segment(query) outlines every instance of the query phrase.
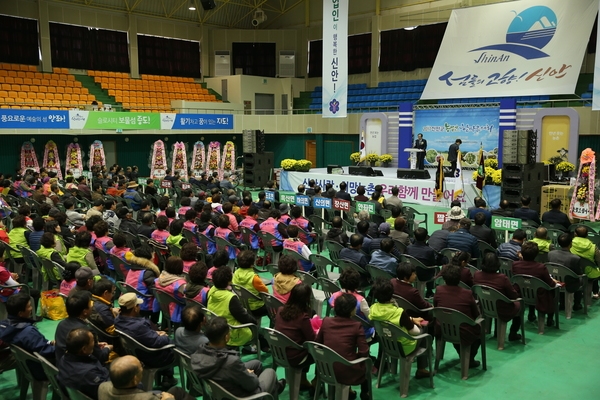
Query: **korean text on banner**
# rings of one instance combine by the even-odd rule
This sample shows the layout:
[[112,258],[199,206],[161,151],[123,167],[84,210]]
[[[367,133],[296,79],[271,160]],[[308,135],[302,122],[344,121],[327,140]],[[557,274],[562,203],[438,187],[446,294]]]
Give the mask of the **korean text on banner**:
[[161,125],[161,129],[166,130],[208,130],[233,129],[233,114],[188,114],[160,113]]
[[510,2],[453,10],[434,66],[421,99],[461,98],[567,94],[574,93],[589,36],[599,7],[598,0],[565,1],[561,0],[523,0],[516,2]]
[[160,113],[144,113],[122,112],[110,112],[90,111],[70,110],[69,117],[70,129],[134,129],[138,130],[161,129]]
[[323,118],[341,118],[347,116],[348,76],[348,18],[349,0],[323,0],[323,51],[322,58],[323,62],[322,75],[323,88],[322,93],[322,112]]
[[69,115],[67,111],[51,110],[20,110],[2,109],[0,112],[0,129],[69,129]]

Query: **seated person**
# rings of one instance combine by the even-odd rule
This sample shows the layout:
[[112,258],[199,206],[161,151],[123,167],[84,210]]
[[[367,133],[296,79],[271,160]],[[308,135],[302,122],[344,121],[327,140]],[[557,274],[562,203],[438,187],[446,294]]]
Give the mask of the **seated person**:
[[[92,296],[90,292],[86,291],[81,291],[70,294],[66,302],[66,310],[69,317],[59,322],[57,326],[55,334],[56,352],[56,360],[60,360],[67,350],[66,344],[66,340],[69,332],[74,329],[81,328],[88,330],[87,319],[91,315],[92,307]],[[112,346],[104,342],[99,342],[96,337],[92,352],[95,358],[103,364],[109,362],[109,356],[112,350]]]
[[[431,308],[431,304],[424,300],[418,290],[413,285],[417,278],[415,266],[407,262],[400,262],[396,270],[396,278],[390,279],[394,290],[394,294],[409,302],[421,310],[423,310]],[[428,320],[432,319],[431,315],[426,311],[419,313],[415,313],[409,310],[406,311],[410,316],[423,318]]]
[[167,229],[169,226],[169,221],[167,217],[161,214],[156,220],[156,229],[151,234],[151,239],[155,241],[160,244],[166,244],[166,240],[171,235]]
[[[424,318],[413,318],[403,309],[397,305],[393,299],[394,290],[391,281],[379,278],[375,283],[373,288],[377,302],[372,305],[370,316],[372,321],[383,321],[388,322],[398,327],[404,332],[414,336],[421,334],[420,325]],[[415,376],[417,379],[422,378],[429,377],[430,373],[426,368],[428,363],[426,356],[424,354],[417,358],[417,371]],[[417,340],[399,339],[405,355],[409,355],[416,350],[419,344]]]
[[227,266],[229,262],[229,254],[226,249],[221,249],[217,251],[216,252],[212,260],[213,266],[207,270],[207,279],[212,280],[212,275],[214,271],[218,268],[222,266]]
[[[428,232],[425,228],[417,228],[414,233],[414,243],[407,246],[406,254],[415,258],[426,266],[430,267],[434,266],[438,266],[442,264],[444,257],[437,253],[427,242]],[[429,298],[433,296],[434,281],[432,279],[436,273],[436,269],[431,269],[425,270],[421,268],[416,271],[417,276],[420,281],[429,281],[426,285],[426,297]],[[451,231],[440,229],[434,233],[441,232],[447,234]]]
[[195,400],[195,398],[187,393],[182,388],[174,386],[166,392],[157,392],[153,391],[145,392],[140,387],[143,375],[143,367],[140,361],[134,356],[128,355],[119,358],[112,362],[110,367],[109,376],[110,380],[103,383],[99,386],[98,393],[98,398],[104,400],[126,400],[130,399],[143,400]]
[[66,352],[62,358],[58,360],[57,367],[59,371],[57,377],[59,382],[66,387],[78,390],[87,396],[95,400],[98,400],[98,387],[104,382],[109,381],[109,374],[107,369],[92,355],[95,344],[95,338],[90,330],[83,328],[78,328],[70,331],[67,336],[66,341]]
[[406,226],[406,220],[400,216],[395,219],[393,224],[394,230],[389,233],[389,237],[402,243],[407,247],[410,243],[409,234],[405,232]]
[[170,234],[167,238],[165,244],[174,246],[181,249],[183,245],[187,243],[187,239],[183,236],[183,232],[184,222],[181,218],[171,223],[169,228]]
[[588,278],[593,280],[593,284],[592,291],[594,299],[599,299],[599,294],[598,279],[600,276],[600,268],[597,267],[600,263],[600,251],[597,247],[588,237],[588,229],[584,226],[578,226],[575,230],[575,235],[572,241],[571,253],[576,255],[591,262],[591,264],[585,266],[585,270],[583,271],[588,277]]
[[245,218],[239,223],[239,228],[247,228],[252,232],[250,236],[250,245],[253,250],[258,250],[260,246],[258,237],[256,234],[260,229],[257,219],[258,217],[258,209],[255,205],[250,205],[247,209]]
[[198,250],[199,250],[196,244],[192,242],[184,244],[181,248],[180,256],[183,262],[183,273],[188,274],[191,267],[197,262]]
[[497,244],[496,235],[495,231],[485,224],[486,220],[486,215],[482,212],[476,212],[474,216],[474,225],[468,231],[479,240],[481,240],[487,243],[494,248],[497,248]]
[[[583,274],[583,273],[580,263],[580,257],[571,253],[572,241],[571,234],[565,233],[559,236],[558,241],[559,249],[551,250],[548,254],[548,262],[557,263],[562,265],[579,275]],[[581,301],[583,297],[583,294],[581,290],[577,290],[581,284],[581,279],[576,280],[566,276],[566,290],[571,293],[574,292],[574,301],[573,310],[579,310],[583,308]]]
[[395,272],[396,268],[398,264],[398,259],[391,255],[391,252],[394,248],[394,241],[390,238],[386,238],[381,241],[381,246],[379,250],[377,250],[371,254],[371,259],[369,264],[377,267],[387,272],[392,276]]
[[198,306],[188,305],[182,311],[182,326],[176,329],[174,337],[174,342],[177,347],[178,348],[188,355],[195,353],[198,349],[200,345],[204,345],[208,343],[208,340],[202,331],[205,320],[204,315]]
[[468,252],[459,251],[455,253],[454,257],[450,261],[450,263],[443,267],[442,270],[438,276],[443,276],[443,272],[449,265],[453,265],[458,267],[460,271],[461,277],[460,281],[466,285],[470,287],[473,285],[473,277],[469,268],[468,267],[471,258]]
[[274,238],[271,242],[272,247],[276,251],[281,251],[283,248],[283,239],[287,237],[287,233],[282,232],[285,226],[284,224],[281,224],[281,229],[280,226],[279,219],[281,215],[279,210],[271,210],[269,213],[269,217],[263,222],[260,225],[260,231],[268,233],[274,236]]
[[[255,253],[250,250],[245,250],[241,252],[237,258],[238,264],[238,268],[233,275],[232,283],[243,287],[256,296],[260,298],[260,292],[268,293],[268,290],[260,277],[254,272]],[[255,317],[259,318],[268,314],[267,309],[263,301],[249,297],[248,302],[251,312]]]
[[[62,254],[55,249],[56,241],[53,233],[45,232],[42,236],[40,240],[41,248],[36,252],[40,259],[41,260],[50,260],[62,266],[62,267],[66,267],[67,261],[66,263],[65,259]],[[56,267],[52,267],[51,273],[54,275],[52,280],[56,280],[60,281],[61,277],[60,270]],[[46,268],[43,268],[41,272],[42,272],[42,276],[45,281],[49,281],[48,272]]]
[[[513,262],[512,266],[512,270],[515,275],[519,274],[530,275],[540,279],[552,288],[556,286],[558,282],[551,277],[545,265],[537,262],[535,260],[539,253],[538,245],[530,241],[524,243],[521,249],[522,260]],[[528,320],[532,322],[536,320],[535,309],[542,313],[547,314],[547,326],[553,326],[554,322],[553,320],[555,311],[554,292],[549,292],[543,289],[538,289],[536,305],[529,307]]]
[[298,263],[302,271],[307,272],[311,271],[315,268],[313,263],[309,261],[309,258],[312,253],[308,246],[299,238],[299,227],[295,225],[291,225],[287,227],[287,232],[289,237],[283,241],[283,248],[288,250],[293,251],[303,256],[307,260],[299,260]]
[[512,239],[505,243],[500,244],[497,249],[497,253],[498,257],[508,258],[514,261],[519,261],[519,254],[521,251],[521,247],[526,239],[526,235],[525,231],[521,229],[516,229],[512,235]]
[[202,212],[200,215],[200,222],[198,225],[198,233],[205,235],[209,239],[210,239],[207,243],[207,248],[205,249],[209,255],[213,255],[217,250],[216,245],[214,241],[214,231],[216,228],[214,224],[212,223],[211,218],[212,216],[210,212]]
[[185,294],[186,298],[196,301],[206,306],[208,292],[210,288],[206,281],[208,268],[203,261],[198,261],[190,268],[185,289]]
[[[471,291],[458,286],[461,278],[460,266],[454,264],[450,264],[443,270],[442,275],[446,284],[437,286],[434,298],[434,307],[441,307],[450,308],[461,312],[474,320],[479,316],[479,311],[475,300]],[[469,368],[476,368],[481,364],[475,358],[480,345],[480,326],[468,326],[463,324],[460,328],[461,342],[471,346],[471,350],[469,364]],[[460,344],[454,344],[455,348],[460,357]],[[436,327],[436,334],[438,334],[438,327]]]
[[115,318],[118,314],[118,309],[113,307],[113,297],[115,293],[115,286],[108,278],[102,278],[93,284],[92,291],[92,296],[93,306],[92,311],[89,317],[89,321],[99,328],[103,330],[112,336],[115,332],[114,322]]
[[287,255],[281,255],[278,261],[278,268],[279,272],[274,275],[273,282],[273,295],[284,304],[287,302],[293,287],[302,282],[295,274],[298,268],[296,260]]
[[[20,347],[32,354],[36,352],[45,358],[51,363],[55,364],[55,343],[45,338],[35,325],[35,321],[31,318],[33,309],[30,298],[26,293],[22,292],[10,296],[5,304],[8,318],[0,322],[0,340],[6,343],[15,345]],[[37,380],[48,380],[40,365],[32,364],[30,368],[34,378]]]
[[160,312],[159,306],[155,299],[152,295],[152,291],[155,286],[155,281],[160,275],[160,270],[152,261],[152,249],[148,246],[143,246],[138,248],[132,253],[125,253],[126,261],[133,267],[127,274],[125,283],[132,287],[142,294],[151,296],[142,297],[143,302],[140,307],[140,313],[143,317],[150,318],[155,324],[158,323]]
[[209,344],[200,347],[197,352],[191,355],[191,361],[194,371],[200,379],[211,379],[223,387],[233,395],[237,397],[245,397],[264,392],[268,392],[275,398],[285,389],[285,380],[278,381],[274,369],[263,369],[262,364],[259,360],[253,360],[246,363],[242,362],[237,352],[228,349],[228,345],[231,341],[231,332],[227,319],[220,317],[209,319],[204,328]]
[[[330,307],[334,308],[337,299],[345,293],[350,294],[356,298],[356,310],[355,314],[368,322],[369,320],[370,309],[367,300],[362,295],[358,293],[361,278],[359,272],[353,269],[344,269],[340,275],[339,280],[342,290],[332,294],[329,300]],[[375,329],[371,326],[363,325],[365,336],[369,342],[375,334]]]
[[89,267],[92,269],[97,270],[98,268],[95,262],[93,253],[90,249],[92,238],[91,233],[87,231],[78,232],[75,237],[75,246],[70,249],[68,253],[66,258],[66,262],[78,262],[81,266],[85,267]]
[[137,229],[137,234],[142,235],[148,238],[151,238],[152,234],[153,233],[155,229],[153,225],[154,223],[154,218],[153,214],[149,213],[147,213],[142,216],[141,222],[141,226],[140,224]]
[[226,215],[223,214],[218,217],[218,226],[214,232],[215,236],[226,240],[232,244],[233,246],[227,246],[230,261],[234,259],[239,255],[239,249],[234,246],[239,246],[241,243],[237,238],[235,234],[230,227],[230,218]]
[[[494,253],[489,252],[484,255],[484,261],[482,265],[482,270],[475,273],[474,280],[474,284],[487,286],[497,290],[509,299],[514,300],[518,298],[518,294],[511,283],[509,278],[505,275],[498,272],[500,265],[498,258]],[[507,322],[512,319],[509,336],[509,341],[517,341],[521,339],[521,335],[518,333],[521,325],[520,314],[520,302],[510,304],[499,301],[497,304],[498,315],[502,321]]]
[[361,252],[362,245],[364,239],[362,235],[358,234],[353,234],[350,238],[350,248],[345,248],[340,251],[339,259],[345,260],[353,262],[363,268],[366,268],[366,266],[369,262],[370,258],[365,253]]
[[[158,349],[172,343],[166,332],[162,331],[155,331],[148,319],[140,317],[140,305],[144,302],[137,298],[135,293],[125,293],[119,298],[120,314],[115,320],[115,325],[116,329],[130,336],[146,347]],[[167,367],[156,372],[158,382],[160,382],[162,377],[162,384],[163,390],[167,390],[178,383],[174,376],[174,370],[171,365],[176,361],[174,352],[170,349],[166,349],[159,352],[146,353],[140,354],[140,361],[150,368],[160,368]]]
[[460,250],[463,252],[469,252],[472,258],[479,258],[479,252],[478,239],[473,235],[469,233],[471,222],[469,219],[463,218],[459,221],[459,229],[455,232],[449,234],[448,236],[447,243],[448,247]]
[[[283,307],[278,310],[275,319],[274,329],[285,335],[296,343],[302,346],[305,341],[315,341],[316,334],[311,323],[311,317],[313,313],[311,309],[312,288],[308,284],[301,283],[294,286],[287,301]],[[290,364],[295,368],[302,368],[303,372],[301,384],[301,390],[308,390],[314,386],[307,379],[306,374],[314,361],[305,349],[298,350],[287,347],[286,352]]]
[[545,223],[560,225],[566,230],[568,230],[571,224],[569,217],[564,213],[561,210],[562,201],[557,198],[550,201],[550,205],[551,209],[543,214],[541,220]]
[[531,241],[537,244],[540,253],[547,253],[554,249],[552,242],[548,237],[548,232],[547,228],[543,227],[537,227],[534,237]]
[[[96,238],[94,242],[94,247],[100,251],[105,251],[103,252],[110,255],[110,251],[114,246],[114,244],[111,237],[108,236],[109,225],[104,221],[100,221],[94,225],[94,231]],[[114,270],[111,260],[107,257],[104,267],[108,268],[108,270]],[[104,271],[107,275],[109,271],[105,270]]]
[[347,246],[349,240],[348,236],[343,228],[343,221],[341,217],[335,216],[331,223],[332,227],[327,231],[326,240],[333,241],[342,244],[343,246]]
[[294,225],[300,228],[298,236],[302,242],[308,246],[314,242],[316,237],[315,233],[311,233],[312,229],[312,223],[305,218],[302,214],[302,207],[294,206],[291,210],[291,216],[293,217],[289,224],[290,226]]
[[[323,319],[323,323],[315,341],[332,349],[347,360],[352,361],[364,357],[369,357],[369,350],[361,324],[351,318],[359,306],[356,297],[351,294],[344,293],[337,298],[335,305],[335,317],[327,317]],[[361,385],[361,400],[365,400],[370,398],[370,393],[368,392],[369,384],[366,378],[365,364],[361,363],[353,366],[345,366],[338,364],[334,364],[334,371],[337,382],[349,386]],[[355,392],[351,392],[350,396],[356,396]]]
[[[15,286],[20,284],[18,281],[20,276],[16,273],[11,273],[6,267],[6,263],[2,259],[2,257],[4,250],[0,248],[0,285],[5,286]],[[5,303],[9,297],[20,292],[22,290],[19,288],[5,288],[0,291],[0,302]],[[29,288],[30,295],[33,300],[33,306],[36,307],[38,302],[40,298],[40,291],[35,289]],[[41,317],[35,317],[34,320],[41,320]],[[34,307],[33,314],[34,316],[36,314],[36,310]]]
[[181,323],[181,312],[185,303],[185,291],[186,281],[183,275],[183,262],[180,257],[174,256],[170,256],[166,261],[165,268],[160,275],[155,281],[155,289],[164,291],[174,297],[179,303],[169,303],[170,318],[172,322],[177,324]]
[[[231,283],[233,276],[231,269],[225,265],[217,269],[213,274],[213,282],[214,286],[209,290],[207,308],[218,316],[224,317],[230,325],[240,325],[248,323],[256,324],[256,319],[245,309],[237,296],[231,291],[228,288]],[[234,329],[228,337],[227,345],[237,347],[246,345],[252,337],[252,331],[248,328]]]

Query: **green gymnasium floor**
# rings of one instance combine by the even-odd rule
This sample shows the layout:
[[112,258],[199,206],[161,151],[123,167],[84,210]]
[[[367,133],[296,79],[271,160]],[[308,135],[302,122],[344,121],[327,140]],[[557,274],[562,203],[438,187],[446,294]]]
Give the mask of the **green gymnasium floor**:
[[[488,334],[487,347],[488,370],[484,371],[480,368],[470,370],[470,378],[466,381],[461,380],[457,353],[451,345],[446,346],[445,358],[441,361],[440,369],[434,379],[435,388],[429,388],[427,379],[419,380],[411,379],[409,391],[409,399],[459,399],[463,400],[526,399],[571,399],[590,400],[598,398],[594,369],[598,364],[597,358],[600,354],[600,341],[596,337],[600,331],[600,301],[593,301],[587,317],[580,311],[574,312],[572,320],[566,320],[562,311],[560,317],[561,329],[547,328],[544,335],[537,334],[537,324],[526,323],[526,345],[516,342],[507,342],[503,351],[497,351],[496,340]],[[381,389],[374,388],[373,398],[377,400],[399,398],[398,377],[387,374],[383,377]],[[0,375],[0,400],[17,399],[19,395],[14,371],[9,371]],[[43,320],[38,326],[41,332],[49,339],[53,339],[57,321]],[[434,210],[430,207],[417,207],[430,213],[430,228],[434,226],[432,219]],[[263,352],[263,361],[267,366],[271,366],[271,357]],[[310,399],[308,392],[301,392],[301,399]],[[287,388],[279,399],[289,399]],[[309,373],[309,380],[314,376],[314,366]],[[278,377],[284,377],[284,372],[280,367]],[[377,349],[372,347],[371,354],[376,355]],[[27,398],[32,398],[30,389]],[[481,359],[481,351],[476,358]],[[413,376],[416,369],[413,364]]]

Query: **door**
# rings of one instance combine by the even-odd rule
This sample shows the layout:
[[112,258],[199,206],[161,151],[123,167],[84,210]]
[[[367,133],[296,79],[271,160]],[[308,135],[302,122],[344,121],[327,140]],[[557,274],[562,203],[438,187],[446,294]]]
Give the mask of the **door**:
[[310,161],[312,162],[312,167],[315,168],[317,167],[317,161],[316,163],[317,155],[317,145],[315,140],[309,140],[305,142],[305,158]]
[[117,163],[118,162],[117,157],[116,145],[116,141],[102,141],[103,146],[105,155],[105,160],[107,168]]
[[255,93],[255,115],[274,115],[275,103],[274,94],[269,94]]
[[281,97],[281,103],[282,115],[287,115],[288,113],[288,106],[289,108],[288,99],[288,94],[282,94]]
[[221,82],[222,87],[221,89],[222,102],[228,101],[228,83],[227,79],[222,79]]

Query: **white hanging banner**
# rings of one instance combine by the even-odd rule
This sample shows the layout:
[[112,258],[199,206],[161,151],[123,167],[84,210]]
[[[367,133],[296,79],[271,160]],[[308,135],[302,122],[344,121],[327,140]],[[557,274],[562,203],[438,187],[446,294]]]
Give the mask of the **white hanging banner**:
[[469,8],[453,10],[436,60],[421,99],[461,98],[573,94],[577,81],[590,34],[599,7],[598,0],[521,0]]
[[349,0],[323,0],[323,27],[322,82],[323,86],[322,95],[322,112],[323,118],[342,118],[347,116],[348,74],[348,18]]

